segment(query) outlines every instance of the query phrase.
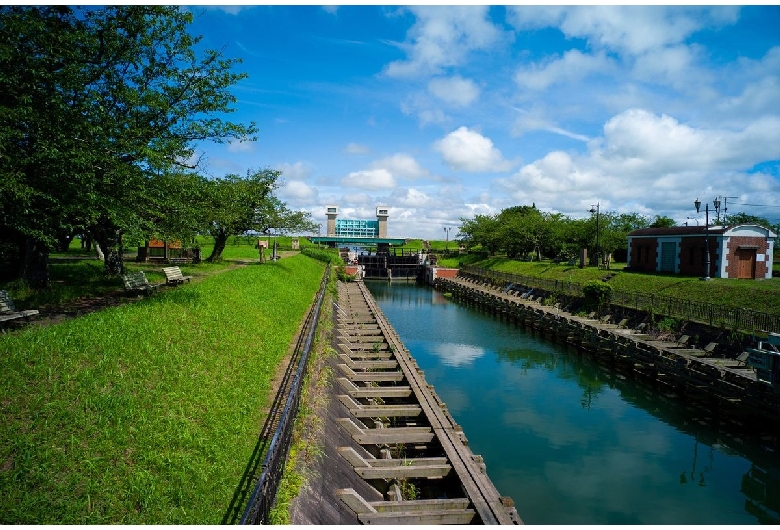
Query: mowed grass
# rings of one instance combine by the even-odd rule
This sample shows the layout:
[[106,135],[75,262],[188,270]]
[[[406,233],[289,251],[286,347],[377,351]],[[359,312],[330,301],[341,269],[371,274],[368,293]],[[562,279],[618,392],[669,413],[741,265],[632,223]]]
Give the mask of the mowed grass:
[[0,497],[0,524],[220,524],[254,448],[271,399],[271,381],[319,287],[325,265],[301,254],[272,264],[251,265],[160,292],[151,297],[44,328],[32,327],[0,337]]
[[444,265],[457,267],[459,262],[477,267],[524,276],[543,278],[582,284],[591,280],[601,279],[611,275],[608,282],[614,290],[629,292],[638,292],[698,301],[735,308],[748,309],[769,314],[780,315],[780,277],[758,280],[743,280],[714,278],[709,281],[703,281],[697,277],[670,274],[633,272],[622,270],[626,263],[613,263],[610,270],[602,270],[595,267],[587,267],[580,269],[578,265],[572,266],[565,263],[556,264],[550,261],[524,262],[501,257],[479,259],[476,254],[447,259]]

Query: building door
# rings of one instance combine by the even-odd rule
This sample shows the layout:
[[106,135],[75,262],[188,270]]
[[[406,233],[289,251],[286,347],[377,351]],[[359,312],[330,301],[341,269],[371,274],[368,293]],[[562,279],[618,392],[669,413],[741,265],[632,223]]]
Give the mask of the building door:
[[755,279],[756,261],[756,249],[740,248],[736,253],[738,262],[737,273],[737,277],[740,279]]
[[675,272],[676,256],[676,242],[662,242],[661,247],[661,272]]

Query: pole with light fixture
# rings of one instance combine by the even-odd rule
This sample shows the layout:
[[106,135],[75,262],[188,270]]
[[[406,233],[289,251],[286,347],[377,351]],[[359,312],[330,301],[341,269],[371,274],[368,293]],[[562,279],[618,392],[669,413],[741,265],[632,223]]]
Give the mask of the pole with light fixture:
[[[710,263],[709,228],[708,216],[709,212],[709,202],[705,206],[705,272],[703,280],[710,280],[710,272],[711,268]],[[720,198],[714,198],[713,203],[714,209],[719,219],[720,202]],[[697,213],[700,211],[701,201],[697,198],[694,203]]]
[[588,211],[592,214],[596,214],[596,238],[595,251],[597,264],[597,268],[600,264],[599,245],[599,209],[600,207],[598,202],[596,205],[592,205],[592,208]]
[[445,253],[448,252],[448,239],[449,233],[452,228],[453,227],[444,227],[445,234],[446,238],[445,243]]

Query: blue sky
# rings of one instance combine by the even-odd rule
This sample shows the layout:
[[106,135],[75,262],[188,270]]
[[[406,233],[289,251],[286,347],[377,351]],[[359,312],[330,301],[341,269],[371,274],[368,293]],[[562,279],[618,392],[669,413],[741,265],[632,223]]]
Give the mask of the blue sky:
[[198,145],[206,173],[216,177],[262,167],[282,170],[282,184],[276,194],[293,209],[310,211],[315,222],[325,223],[325,205],[339,205],[340,218],[374,219],[376,206],[389,207],[388,236],[444,240],[446,226],[454,239],[462,217],[497,213],[510,206],[535,204],[539,209],[581,219],[598,202],[600,210],[670,216],[680,224],[705,220],[693,207],[694,199],[711,202],[716,196],[727,197],[728,213],[747,212],[780,223],[780,6],[388,6],[241,5],[216,7],[191,6],[196,16],[190,31],[203,36],[203,45],[243,59],[239,69],[249,77],[233,88],[238,101],[231,119],[259,124],[257,142]]

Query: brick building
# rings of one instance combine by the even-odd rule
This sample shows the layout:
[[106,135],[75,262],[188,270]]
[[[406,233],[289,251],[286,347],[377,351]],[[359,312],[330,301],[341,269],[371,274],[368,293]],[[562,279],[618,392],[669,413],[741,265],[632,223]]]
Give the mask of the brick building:
[[[634,231],[628,234],[628,266],[631,270],[650,272],[667,272],[685,275],[703,275],[705,266],[705,226],[683,226],[664,228],[647,228]],[[709,276],[715,278],[771,278],[774,242],[778,235],[768,229],[758,225],[745,224],[727,227],[721,226],[709,226],[710,267]]]

